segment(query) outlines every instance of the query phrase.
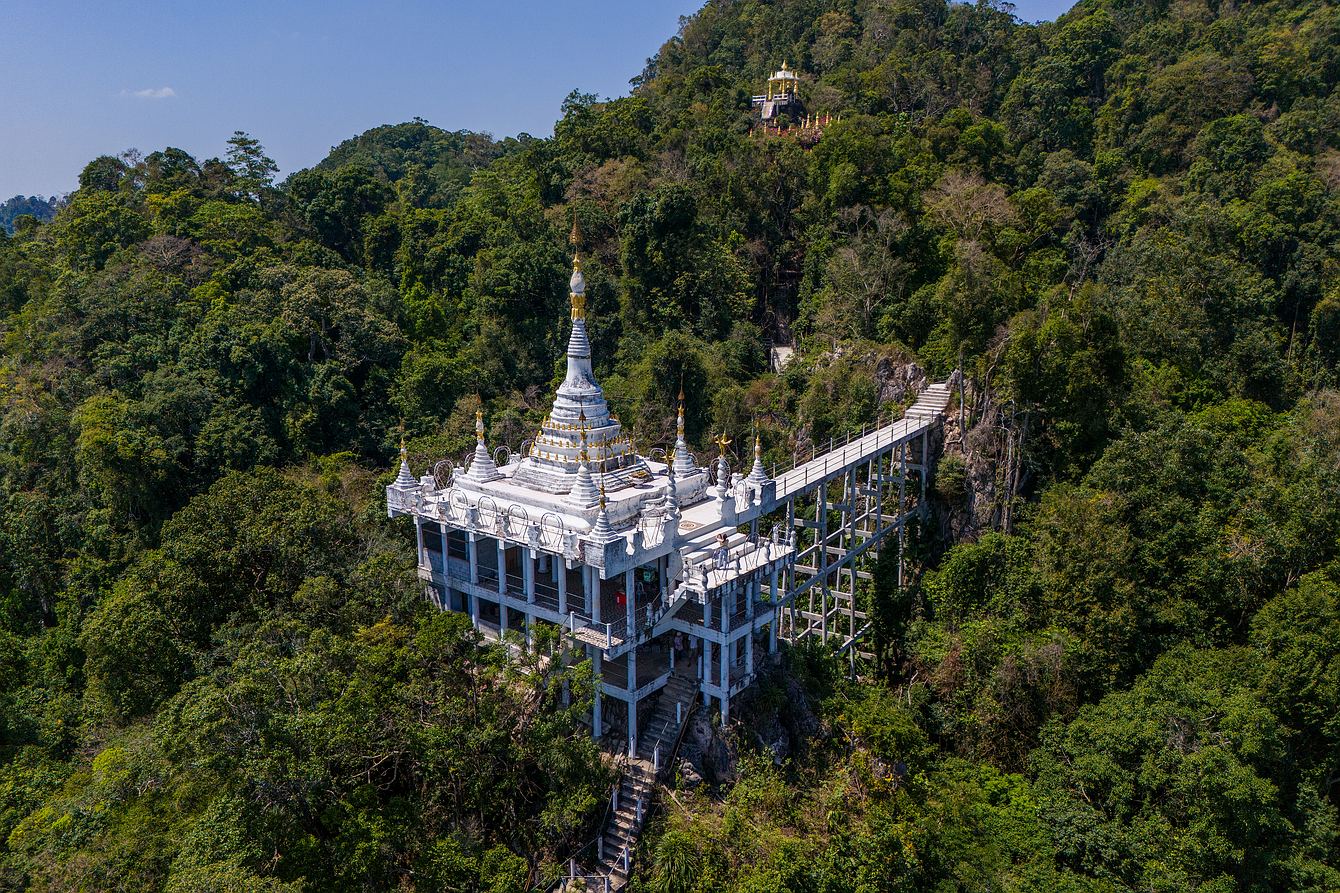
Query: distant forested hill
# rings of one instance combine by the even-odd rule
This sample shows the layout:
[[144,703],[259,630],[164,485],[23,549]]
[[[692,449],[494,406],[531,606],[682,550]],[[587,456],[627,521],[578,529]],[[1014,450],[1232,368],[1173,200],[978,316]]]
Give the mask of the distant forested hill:
[[[410,122],[373,128],[336,146],[313,170],[334,172],[348,166],[364,167],[386,183],[394,182],[402,193],[407,191],[413,203],[425,207],[441,207],[451,203],[470,181],[472,172],[491,163],[517,147],[527,136],[496,141],[488,135],[464,130],[452,132],[431,126],[420,118]],[[299,185],[314,172],[304,172],[295,178],[293,186]]]
[[[868,567],[875,659],[854,683],[827,654],[799,651],[723,734],[721,775],[677,797],[644,838],[636,890],[1073,890],[1340,890],[1340,7],[1320,0],[1086,0],[1056,23],[1020,24],[1006,4],[902,0],[712,0],[653,55],[629,95],[607,102],[574,90],[549,137],[499,140],[416,121],[369,130],[281,184],[259,141],[238,132],[225,158],[197,159],[174,147],[92,160],[54,219],[0,238],[0,890],[526,890],[550,878],[600,815],[607,774],[576,719],[591,679],[472,645],[468,631],[417,596],[411,534],[384,519],[380,499],[403,424],[415,472],[472,447],[474,411],[485,408],[491,444],[518,444],[534,430],[562,367],[572,220],[579,221],[597,373],[640,446],[668,443],[682,381],[692,442],[758,427],[768,462],[899,411],[909,377],[966,369],[966,430],[949,420],[932,522],[916,531],[907,589],[879,562]],[[837,117],[815,144],[755,133],[749,98],[784,59],[799,72],[807,110]],[[795,343],[783,373],[768,370],[768,345]]]
[[54,196],[49,199],[38,196],[17,195],[0,203],[0,228],[11,235],[14,230],[15,219],[22,215],[28,215],[40,222],[48,222],[56,215],[57,201]]

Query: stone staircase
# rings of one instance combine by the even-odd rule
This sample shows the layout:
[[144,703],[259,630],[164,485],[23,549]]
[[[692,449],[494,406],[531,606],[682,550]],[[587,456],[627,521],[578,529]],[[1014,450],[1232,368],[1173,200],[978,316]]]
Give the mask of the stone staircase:
[[[639,833],[652,805],[658,781],[671,770],[670,764],[677,739],[695,704],[696,682],[686,671],[675,669],[661,693],[643,734],[639,739],[636,757],[629,760],[617,790],[617,800],[601,833],[600,859],[593,867],[595,876],[608,879],[608,890],[618,893],[628,882]],[[676,717],[676,703],[681,705]],[[588,888],[592,880],[587,876]]]

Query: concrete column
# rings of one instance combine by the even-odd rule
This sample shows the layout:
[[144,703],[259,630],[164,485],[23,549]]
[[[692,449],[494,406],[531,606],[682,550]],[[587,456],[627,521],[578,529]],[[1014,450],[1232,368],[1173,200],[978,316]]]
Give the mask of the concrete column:
[[600,580],[598,570],[594,567],[585,566],[584,571],[586,582],[588,602],[588,612],[594,623],[601,623]]
[[747,678],[753,674],[754,670],[753,643],[753,634],[751,628],[749,634],[745,636],[743,640],[745,648],[745,673]]
[[637,707],[634,696],[637,686],[636,649],[632,649],[627,652],[627,689],[629,694],[628,705],[629,758],[636,757],[636,745],[638,732],[637,727]]
[[555,579],[558,590],[558,613],[566,618],[568,610],[567,605],[567,577],[566,560],[555,555],[551,560],[551,564],[555,569]]
[[922,450],[920,475],[921,481],[921,496],[919,508],[922,518],[926,517],[927,511],[927,486],[929,455],[929,434],[926,430],[921,437]]
[[663,600],[668,599],[669,594],[668,590],[669,586],[668,575],[668,556],[664,556],[657,560],[658,575],[660,592]]
[[416,533],[416,547],[417,563],[419,567],[429,566],[426,556],[422,526],[422,520],[417,514],[414,518]]
[[729,659],[730,647],[729,642],[723,642],[720,649],[721,697],[721,720],[724,726],[729,714],[730,686]]
[[773,617],[769,625],[769,654],[775,654],[778,650],[778,638],[779,628],[782,618],[782,610],[779,606],[773,609]]
[[506,542],[499,537],[497,546],[498,586],[497,584],[500,624],[499,631],[500,638],[505,636],[508,630],[508,614],[506,600],[507,586],[506,581]]
[[468,543],[469,577],[472,584],[477,586],[479,584],[478,561],[478,545],[475,533],[468,533],[467,536]]
[[534,552],[526,547],[521,551],[522,561],[523,583],[527,604],[534,604],[536,596],[535,584],[536,580]]
[[592,734],[595,739],[599,740],[602,730],[602,683],[601,650],[593,648],[593,667],[595,675],[595,682],[592,713]]
[[907,463],[907,443],[903,442],[900,448],[900,467],[898,491],[897,526],[897,541],[898,557],[897,584],[900,592],[904,584],[904,546],[905,542],[904,529],[905,499]]
[[636,583],[635,576],[635,569],[629,568],[624,575],[624,587],[626,606],[626,627],[628,636],[632,636],[635,629],[635,616],[636,608],[635,587]]
[[530,651],[533,647],[534,612],[532,607],[535,602],[535,578],[536,572],[534,551],[526,547],[521,547],[520,554],[522,563],[523,585],[528,606],[524,614],[525,634],[526,649]]
[[448,564],[449,560],[448,543],[448,531],[445,523],[439,524],[442,554],[442,573],[444,580],[444,590],[446,587],[446,579],[448,575]]

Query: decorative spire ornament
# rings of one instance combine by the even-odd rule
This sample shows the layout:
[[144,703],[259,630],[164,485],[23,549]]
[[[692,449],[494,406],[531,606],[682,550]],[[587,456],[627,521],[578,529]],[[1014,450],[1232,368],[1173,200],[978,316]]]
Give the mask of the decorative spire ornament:
[[488,451],[485,442],[485,431],[482,408],[477,410],[475,427],[477,440],[475,451],[465,477],[475,482],[487,482],[499,479],[502,476]]
[[760,486],[768,481],[768,477],[761,458],[761,439],[756,429],[754,443],[754,458],[752,467],[750,473],[746,479],[749,484]]
[[714,441],[719,446],[720,454],[717,463],[717,497],[723,501],[729,493],[730,485],[730,474],[729,465],[726,455],[726,449],[732,442],[723,430],[722,434]]
[[677,517],[679,513],[679,505],[677,479],[677,473],[674,462],[667,465],[666,512],[668,517]]
[[569,500],[578,506],[586,508],[593,504],[600,498],[600,494],[595,485],[590,471],[586,430],[586,422],[584,412],[579,414],[579,425],[580,429],[579,438],[579,463],[575,481],[568,495]]
[[685,399],[682,382],[681,383],[678,398],[678,405],[676,429],[677,434],[672,463],[677,475],[687,477],[697,471],[696,461],[687,447],[685,432]]
[[608,516],[602,477],[599,492],[599,511],[591,532],[593,538],[598,542],[604,543],[616,537]]
[[578,219],[574,208],[573,221],[573,226],[569,239],[574,249],[573,262],[573,270],[570,280],[570,296],[572,317],[574,321],[585,318],[586,299],[585,294],[585,283],[580,254],[581,236]]
[[408,462],[405,434],[402,421],[401,428],[399,452],[400,456],[400,464],[398,474],[393,485],[400,488],[412,488],[418,485],[413,475]]

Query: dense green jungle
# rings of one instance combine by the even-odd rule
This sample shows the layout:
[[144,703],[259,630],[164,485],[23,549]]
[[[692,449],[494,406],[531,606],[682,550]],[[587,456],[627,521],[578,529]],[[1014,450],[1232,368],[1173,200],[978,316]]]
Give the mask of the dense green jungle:
[[[580,721],[590,665],[543,664],[477,642],[467,620],[429,608],[414,572],[413,528],[384,514],[402,424],[414,472],[468,453],[481,404],[493,443],[518,445],[540,420],[562,371],[573,218],[580,222],[596,368],[613,406],[644,448],[670,442],[681,380],[693,445],[758,428],[770,462],[900,412],[909,377],[966,371],[963,417],[947,420],[930,521],[916,532],[909,586],[899,591],[881,561],[869,590],[876,656],[856,677],[822,648],[794,648],[720,732],[730,771],[669,797],[641,842],[633,891],[1337,891],[1340,877],[1340,7],[1324,0],[1085,0],[1055,23],[1023,24],[1005,3],[931,0],[712,0],[658,50],[619,99],[571,92],[549,139],[443,130],[418,120],[368,130],[282,182],[257,135],[234,134],[225,157],[200,160],[174,147],[92,159],[51,221],[16,215],[0,249],[0,886],[2,891],[516,891],[544,889],[598,820],[610,774]],[[750,98],[784,59],[801,74],[806,108],[835,118],[817,140],[755,134]],[[768,349],[794,343],[794,359],[772,373]]]

